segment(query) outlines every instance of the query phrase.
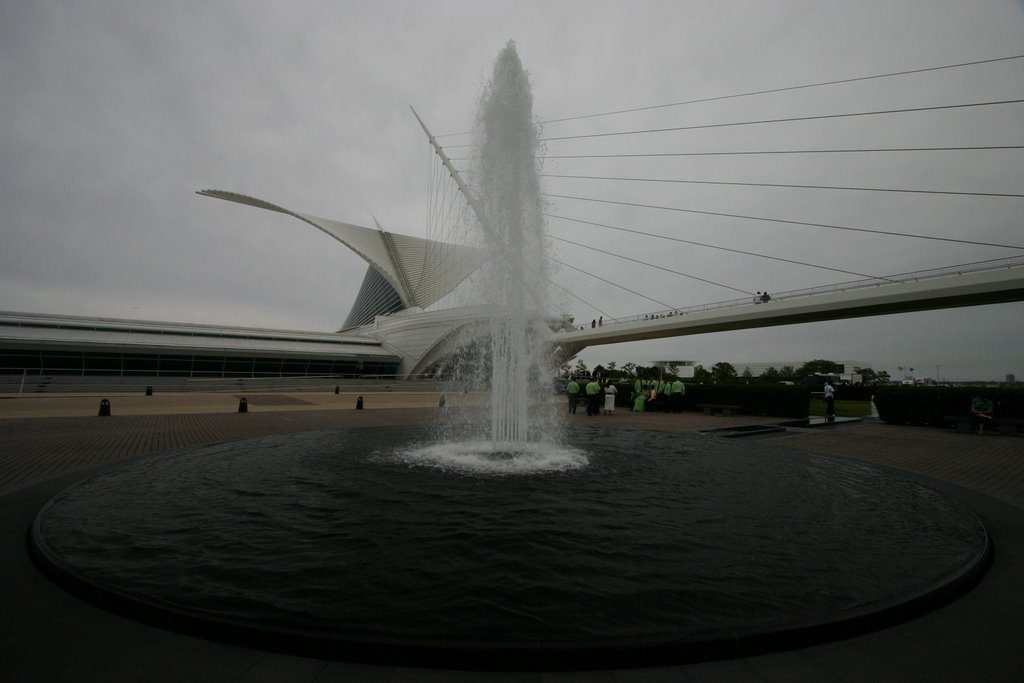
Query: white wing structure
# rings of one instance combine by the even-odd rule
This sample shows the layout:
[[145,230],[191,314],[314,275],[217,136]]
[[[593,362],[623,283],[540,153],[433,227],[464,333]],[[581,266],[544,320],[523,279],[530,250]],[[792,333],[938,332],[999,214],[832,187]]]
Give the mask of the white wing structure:
[[364,259],[369,265],[366,277],[343,329],[348,329],[372,323],[375,316],[393,313],[407,309],[425,309],[450,293],[489,259],[489,251],[479,247],[447,243],[388,232],[378,224],[375,229],[296,212],[260,199],[232,192],[206,189],[198,191],[200,195],[226,200],[293,216],[333,237]]
[[438,241],[387,232],[378,224],[376,229],[299,213],[260,199],[232,192],[207,189],[198,194],[293,216],[333,237],[364,259],[369,266],[360,291],[341,330],[372,337],[403,358],[399,373],[416,376],[460,343],[459,331],[472,328],[491,314],[478,308],[427,311],[423,310],[450,294],[468,277],[485,265],[491,253],[485,248]]

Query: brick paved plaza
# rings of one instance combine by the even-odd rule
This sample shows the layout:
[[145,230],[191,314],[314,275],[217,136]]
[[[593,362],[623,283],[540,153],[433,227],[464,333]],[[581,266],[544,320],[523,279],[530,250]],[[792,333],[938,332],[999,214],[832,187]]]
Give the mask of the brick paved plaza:
[[[491,681],[696,681],[707,680],[770,681],[1020,681],[1024,670],[1024,480],[1024,437],[992,434],[981,437],[933,428],[889,425],[871,420],[821,428],[790,429],[770,437],[773,444],[799,450],[861,460],[904,474],[968,503],[986,523],[996,548],[992,568],[978,586],[955,602],[912,620],[838,642],[769,655],[672,667],[590,672],[495,674],[344,664],[269,653],[202,640],[140,624],[100,610],[53,585],[34,568],[25,551],[25,533],[38,509],[56,492],[88,474],[125,459],[200,444],[335,427],[375,427],[426,422],[437,418],[437,395],[367,394],[365,410],[356,410],[353,396],[306,392],[248,396],[249,413],[239,414],[236,395],[111,396],[112,417],[96,417],[99,396],[0,397],[0,510],[4,527],[0,636],[0,681],[236,680],[241,681]],[[613,416],[586,417],[582,411],[571,420],[614,428],[692,431],[779,421],[763,418],[618,412]]]

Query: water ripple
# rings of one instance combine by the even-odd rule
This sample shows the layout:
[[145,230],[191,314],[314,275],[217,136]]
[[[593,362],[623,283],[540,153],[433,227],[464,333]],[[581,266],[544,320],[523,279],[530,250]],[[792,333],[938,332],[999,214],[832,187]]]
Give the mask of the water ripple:
[[427,444],[419,430],[339,430],[265,438],[174,453],[135,462],[59,494],[38,519],[49,549],[83,576],[132,594],[208,614],[309,629],[490,642],[506,638],[572,642],[670,633],[677,636],[811,618],[826,612],[871,604],[930,583],[977,555],[983,532],[973,513],[923,487],[856,464],[697,435],[610,432],[588,427],[569,432],[569,445],[497,450],[483,442]]

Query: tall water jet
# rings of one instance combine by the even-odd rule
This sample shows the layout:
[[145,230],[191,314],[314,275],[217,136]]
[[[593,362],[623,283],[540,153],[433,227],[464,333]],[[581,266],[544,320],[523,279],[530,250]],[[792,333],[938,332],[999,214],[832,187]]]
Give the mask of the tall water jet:
[[489,327],[490,343],[491,439],[496,448],[506,449],[530,439],[530,387],[551,376],[536,336],[547,308],[545,289],[547,279],[541,198],[537,156],[538,135],[532,112],[533,100],[528,74],[523,68],[513,41],[509,41],[495,61],[492,78],[482,94],[477,115],[477,134],[478,166],[474,183],[483,238],[496,255],[487,274],[484,296],[494,310]]

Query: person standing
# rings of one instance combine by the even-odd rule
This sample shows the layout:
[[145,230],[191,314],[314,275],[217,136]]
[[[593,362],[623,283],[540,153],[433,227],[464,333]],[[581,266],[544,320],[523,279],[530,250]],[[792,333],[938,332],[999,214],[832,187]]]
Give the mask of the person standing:
[[617,389],[613,383],[609,380],[604,389],[604,400],[605,398],[604,411],[605,416],[614,414],[616,396],[617,394]]
[[587,403],[587,415],[600,415],[600,402],[602,390],[598,381],[595,377],[587,384],[585,388]]
[[673,413],[681,413],[683,409],[683,398],[685,394],[685,385],[678,377],[671,385],[670,405]]
[[835,421],[835,389],[831,384],[830,380],[826,380],[824,387],[824,397],[826,405],[826,422],[831,423]]
[[566,388],[568,400],[568,406],[569,414],[575,414],[580,394],[580,389],[579,384],[571,376]]

